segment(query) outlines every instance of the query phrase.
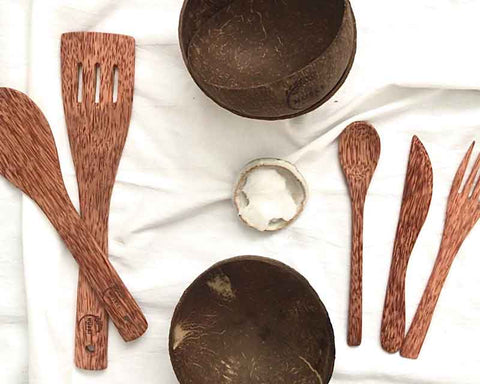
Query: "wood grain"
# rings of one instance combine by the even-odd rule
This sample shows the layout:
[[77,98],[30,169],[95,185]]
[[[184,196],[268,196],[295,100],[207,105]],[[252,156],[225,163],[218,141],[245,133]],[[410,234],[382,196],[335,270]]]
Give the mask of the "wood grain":
[[[135,42],[132,37],[112,34],[87,32],[62,34],[61,45],[62,89],[66,121],[78,184],[81,215],[86,224],[105,254],[108,255],[108,222],[111,197],[116,175],[129,127],[133,100],[135,61]],[[90,370],[98,370],[107,368],[108,330],[108,318],[107,313],[86,281],[85,275],[81,269],[78,282],[75,339],[75,363],[77,367]],[[118,74],[118,91],[114,101],[114,78],[116,69]],[[83,91],[81,101],[78,96],[80,84],[79,68],[82,72]],[[97,102],[95,98],[97,86],[100,90]],[[100,71],[99,84],[96,77],[96,70]]]
[[366,122],[354,122],[345,129],[339,138],[339,154],[340,162],[348,184],[352,206],[352,246],[351,263],[350,298],[347,343],[351,346],[357,346],[361,344],[362,336],[362,286],[363,264],[363,217],[365,200],[370,183],[377,165],[381,150],[380,138],[374,127]]
[[36,202],[49,219],[82,269],[89,284],[96,293],[97,297],[108,312],[119,332],[125,341],[134,340],[143,334],[148,326],[142,311],[89,231],[87,225],[79,216],[69,198],[63,182],[54,139],[47,121],[36,105],[23,93],[7,88],[0,88],[0,173],[13,184]]
[[431,163],[427,152],[418,137],[414,136],[412,140],[405,181],[401,208],[398,222],[388,283],[386,293],[381,330],[381,345],[387,352],[394,353],[400,349],[405,335],[405,281],[408,263],[414,246],[427,217],[432,197],[433,185],[433,173]]
[[429,328],[437,302],[451,266],[461,246],[468,235],[480,218],[480,184],[476,179],[480,166],[480,154],[477,158],[470,174],[462,189],[462,183],[474,146],[473,142],[464,158],[455,176],[448,201],[445,225],[441,243],[435,264],[411,325],[401,349],[401,356],[415,360],[419,355]]

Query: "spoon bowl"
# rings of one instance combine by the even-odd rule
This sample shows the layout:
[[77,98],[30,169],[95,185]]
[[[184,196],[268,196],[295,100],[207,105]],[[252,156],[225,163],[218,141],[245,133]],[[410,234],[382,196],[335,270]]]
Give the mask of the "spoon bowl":
[[360,183],[367,188],[372,178],[379,159],[381,146],[379,137],[377,132],[373,126],[365,122],[355,122],[347,127],[342,134],[340,138],[340,161],[346,177],[349,186],[355,186]]

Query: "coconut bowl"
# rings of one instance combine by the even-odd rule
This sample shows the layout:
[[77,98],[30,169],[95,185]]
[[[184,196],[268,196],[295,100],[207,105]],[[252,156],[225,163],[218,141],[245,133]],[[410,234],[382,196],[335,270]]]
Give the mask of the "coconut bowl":
[[286,265],[270,259],[250,256],[245,256],[227,260],[216,264],[201,275],[188,287],[176,307],[171,324],[169,340],[170,357],[175,373],[180,384],[210,384],[217,383],[240,384],[327,384],[332,376],[335,357],[334,334],[327,312],[317,294],[304,277]]
[[313,110],[328,100],[344,82],[352,66],[356,50],[356,29],[354,16],[348,0],[185,0],[180,18],[179,37],[183,58],[192,77],[205,94],[221,106],[241,116],[258,119],[273,120],[295,117]]

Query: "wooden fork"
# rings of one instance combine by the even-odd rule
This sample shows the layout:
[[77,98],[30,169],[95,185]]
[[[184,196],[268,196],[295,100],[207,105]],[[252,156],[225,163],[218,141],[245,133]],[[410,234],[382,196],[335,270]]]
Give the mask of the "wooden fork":
[[472,151],[475,143],[473,143],[462,161],[454,179],[448,201],[445,226],[438,255],[429,280],[411,325],[400,352],[403,357],[414,359],[418,357],[428,330],[443,286],[451,266],[462,244],[471,230],[480,218],[480,182],[476,181],[476,177],[480,168],[480,154],[477,158],[463,190],[461,186]]

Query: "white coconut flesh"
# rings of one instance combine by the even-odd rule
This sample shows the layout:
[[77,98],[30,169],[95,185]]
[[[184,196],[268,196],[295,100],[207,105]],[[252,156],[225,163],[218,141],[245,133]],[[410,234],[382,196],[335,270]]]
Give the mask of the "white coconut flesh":
[[292,164],[277,159],[262,159],[250,164],[242,174],[234,196],[239,215],[246,224],[260,231],[275,231],[283,228],[295,219],[303,209],[306,199],[306,186],[303,178]]

